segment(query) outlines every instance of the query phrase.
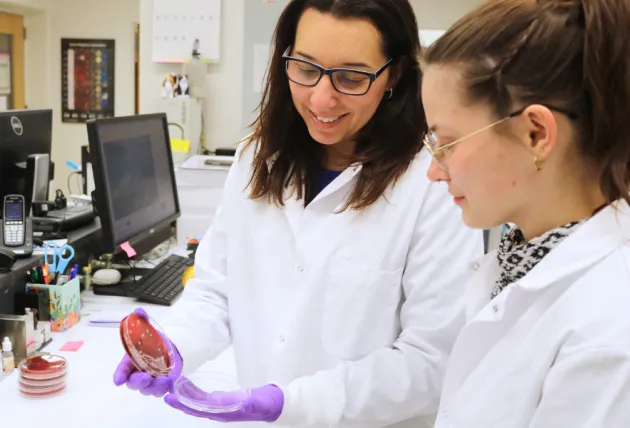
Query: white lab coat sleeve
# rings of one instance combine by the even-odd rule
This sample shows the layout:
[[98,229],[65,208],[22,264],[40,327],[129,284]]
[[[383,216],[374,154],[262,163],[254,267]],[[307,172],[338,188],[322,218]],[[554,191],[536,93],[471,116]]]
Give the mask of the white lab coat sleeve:
[[243,167],[236,160],[231,167],[225,183],[221,202],[210,227],[200,242],[195,256],[194,277],[187,282],[184,292],[172,309],[166,322],[163,327],[166,334],[178,350],[184,362],[184,374],[192,373],[203,364],[213,359],[229,346],[231,342],[228,319],[228,303],[227,296],[228,282],[226,272],[226,266],[228,239],[228,222],[235,190],[236,170]]
[[620,339],[620,343],[613,348],[598,346],[580,350],[557,360],[550,370],[545,381],[541,398],[529,428],[557,428],[561,427],[582,428],[599,428],[626,427],[630,426],[630,330],[626,339]]
[[391,347],[379,349],[357,361],[348,361],[329,370],[320,371],[310,376],[299,378],[282,387],[285,394],[285,406],[277,424],[308,426],[383,426],[419,416],[435,417],[448,358],[457,336],[465,321],[463,296],[467,261],[483,255],[483,232],[466,227],[463,223],[460,210],[453,202],[443,185],[431,184],[426,192],[409,248],[402,283],[404,298],[400,311],[401,333]]

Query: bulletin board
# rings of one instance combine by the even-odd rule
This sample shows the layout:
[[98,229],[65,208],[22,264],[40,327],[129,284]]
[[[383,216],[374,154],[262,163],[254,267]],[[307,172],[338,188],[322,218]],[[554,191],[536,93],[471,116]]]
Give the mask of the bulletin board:
[[282,12],[290,0],[246,0],[245,5],[244,23],[243,76],[243,95],[242,102],[243,108],[242,125],[244,129],[252,123],[258,115],[255,110],[260,102],[262,83],[270,57],[270,50],[271,40],[278,20]]
[[115,40],[78,39],[61,39],[61,76],[62,121],[69,123],[83,123],[90,119],[96,118],[111,117],[115,116],[114,104],[115,81],[114,77],[115,63]]
[[221,10],[221,0],[154,0],[153,15],[153,43],[152,60],[156,62],[169,63],[181,63],[188,62],[192,56],[193,48],[198,51],[200,61],[207,63],[217,63],[220,58]]

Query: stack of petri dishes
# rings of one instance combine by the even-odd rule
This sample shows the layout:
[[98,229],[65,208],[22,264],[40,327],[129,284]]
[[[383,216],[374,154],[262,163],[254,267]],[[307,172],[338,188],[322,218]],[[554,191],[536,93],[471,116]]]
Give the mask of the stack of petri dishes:
[[52,355],[30,357],[24,360],[19,365],[19,369],[20,375],[18,380],[20,393],[24,396],[31,398],[45,398],[57,395],[66,389],[67,362],[63,357]]

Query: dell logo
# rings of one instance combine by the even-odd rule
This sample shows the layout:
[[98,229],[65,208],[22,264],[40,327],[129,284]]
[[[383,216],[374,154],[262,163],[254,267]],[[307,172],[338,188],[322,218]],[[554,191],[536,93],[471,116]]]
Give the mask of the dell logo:
[[21,122],[18,117],[13,116],[10,120],[11,126],[13,130],[16,135],[21,136],[23,133],[23,126]]

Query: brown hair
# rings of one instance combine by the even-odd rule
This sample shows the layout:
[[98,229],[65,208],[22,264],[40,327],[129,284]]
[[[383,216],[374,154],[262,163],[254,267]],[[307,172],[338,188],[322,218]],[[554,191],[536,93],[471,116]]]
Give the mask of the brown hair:
[[605,197],[610,201],[623,198],[630,203],[630,39],[630,0],[499,0],[488,2],[465,16],[427,50],[426,64],[438,63],[463,65],[467,100],[472,103],[485,102],[493,106],[497,117],[504,117],[517,107],[533,103],[554,105],[579,115],[574,121],[579,138],[579,151],[601,168],[600,187]]
[[[329,13],[338,18],[360,18],[369,20],[380,32],[384,56],[392,59],[391,74],[399,78],[391,99],[383,100],[371,119],[358,134],[355,152],[350,162],[362,162],[363,166],[343,208],[363,209],[378,199],[390,184],[394,183],[405,171],[422,146],[422,138],[426,125],[419,93],[421,72],[418,58],[420,47],[418,30],[413,9],[407,0],[291,0],[284,10],[275,29],[272,56],[257,120],[252,124],[253,133],[246,141],[246,145],[254,145],[256,149],[249,186],[251,199],[266,197],[277,205],[283,205],[283,190],[290,185],[297,191],[297,199],[304,199],[306,205],[314,196],[315,175],[323,159],[323,146],[311,138],[306,125],[294,106],[285,72],[285,63],[281,56],[288,47],[293,45],[299,20],[305,9],[312,8],[323,13]],[[274,156],[275,160],[269,169],[268,160]]]

